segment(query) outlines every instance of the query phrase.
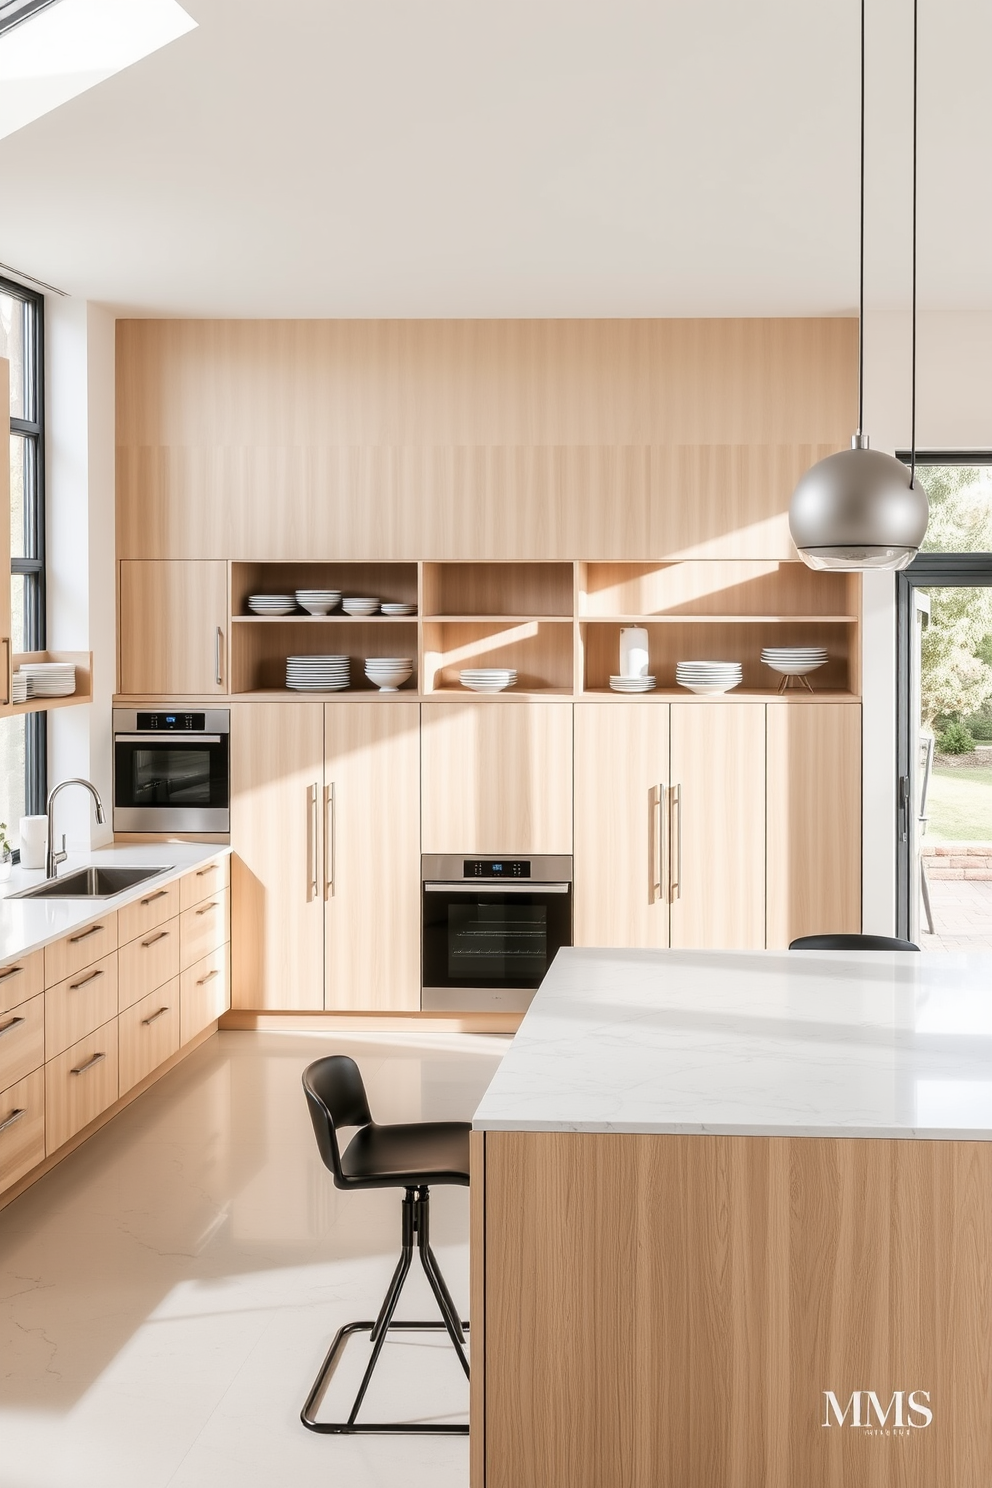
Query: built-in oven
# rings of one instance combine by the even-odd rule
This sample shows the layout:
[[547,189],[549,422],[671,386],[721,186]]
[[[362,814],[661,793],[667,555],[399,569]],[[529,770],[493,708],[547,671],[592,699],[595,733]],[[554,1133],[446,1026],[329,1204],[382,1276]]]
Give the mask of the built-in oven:
[[477,1011],[482,1010],[521,1011],[526,1009],[560,947],[572,945],[572,859],[568,856],[538,856],[527,858],[481,858],[476,856],[427,854],[422,857],[422,1005],[425,1010]]
[[118,832],[224,833],[230,832],[230,709],[193,709],[179,708],[148,711],[114,709],[114,829]]

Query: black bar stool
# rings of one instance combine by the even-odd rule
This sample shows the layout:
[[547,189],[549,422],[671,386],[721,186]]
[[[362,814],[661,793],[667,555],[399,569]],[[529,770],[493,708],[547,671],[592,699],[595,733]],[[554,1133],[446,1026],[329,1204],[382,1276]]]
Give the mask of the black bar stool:
[[790,943],[789,950],[850,950],[919,952],[919,946],[908,940],[880,935],[841,933],[811,935],[798,938]]
[[[378,1125],[372,1119],[361,1074],[353,1058],[339,1054],[315,1061],[304,1072],[303,1085],[321,1158],[340,1189],[403,1188],[401,1254],[376,1320],[348,1323],[338,1330],[300,1414],[304,1425],[314,1431],[333,1434],[375,1433],[468,1434],[468,1424],[428,1424],[393,1422],[360,1423],[356,1421],[389,1328],[420,1331],[447,1331],[467,1378],[470,1371],[464,1348],[468,1322],[461,1322],[429,1243],[430,1184],[469,1185],[469,1123],[449,1122]],[[373,1350],[347,1422],[318,1422],[314,1417],[350,1334],[369,1331]],[[395,1310],[411,1265],[415,1241],[420,1260],[441,1313],[441,1321],[393,1322]],[[339,1149],[337,1128],[359,1127],[343,1155]]]

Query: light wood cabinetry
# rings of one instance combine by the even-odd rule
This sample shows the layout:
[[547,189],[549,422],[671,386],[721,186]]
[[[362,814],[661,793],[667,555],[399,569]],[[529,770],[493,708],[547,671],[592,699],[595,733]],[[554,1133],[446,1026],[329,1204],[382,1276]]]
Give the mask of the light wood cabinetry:
[[570,854],[572,850],[572,706],[547,702],[501,706],[490,701],[425,704],[422,719],[422,850],[430,853],[461,852],[487,854]]
[[119,1094],[123,1095],[168,1059],[180,1047],[180,982],[177,976],[123,1011],[119,1020]]
[[184,911],[211,895],[229,887],[231,858],[228,854],[207,862],[197,869],[185,875],[179,882],[180,909]]
[[707,707],[671,704],[672,858],[671,944],[673,948],[763,948],[765,937],[765,706],[755,703],[734,704],[710,701]]
[[51,1154],[113,1104],[119,1097],[118,1022],[115,1017],[46,1064],[46,1151]]
[[117,947],[117,917],[115,912],[111,912],[68,936],[47,946],[45,950],[45,986],[51,986],[68,978],[107,955]]
[[0,1015],[44,990],[44,951],[40,950],[0,967]]
[[324,880],[326,900],[325,1007],[335,1009],[414,1011],[420,1008],[420,706],[414,703],[383,707],[373,702],[357,706],[325,708],[324,843]]
[[225,943],[230,938],[229,925],[229,890],[223,889],[182,912],[179,923],[180,953],[180,968],[185,969]]
[[323,1008],[324,899],[319,880],[322,838],[321,801],[324,767],[323,708],[320,703],[255,703],[238,708],[237,727],[232,733],[232,843],[235,855],[232,867],[232,998],[235,1008]]
[[223,561],[153,561],[124,560],[120,566],[120,693],[138,695],[146,693],[176,696],[222,694],[228,692],[226,655],[228,607],[227,563]]
[[0,1015],[0,1088],[20,1081],[45,1061],[45,1012],[43,995],[37,995]]
[[180,1037],[184,1045],[218,1018],[231,1006],[230,983],[230,944],[225,943],[198,962],[182,971],[180,996],[181,1014]]
[[861,709],[844,705],[768,709],[768,761],[767,942],[769,948],[785,948],[793,939],[806,934],[859,932],[861,928]]
[[151,887],[146,895],[118,911],[118,937],[122,948],[126,943],[136,940],[176,917],[180,911],[181,884],[186,880],[173,881],[163,887]]
[[120,993],[119,1008],[120,1012],[179,974],[180,966],[180,922],[178,916],[163,923],[121,946],[118,954],[120,973]]
[[9,1188],[45,1158],[45,1070],[39,1067],[22,1080],[0,1092],[0,1194]]
[[623,708],[592,702],[575,708],[575,813],[574,908],[575,944],[587,946],[667,947],[669,940],[668,857],[669,707],[663,706]]
[[118,957],[114,952],[100,961],[76,973],[65,981],[47,989],[45,996],[45,1058],[51,1059],[118,1014]]

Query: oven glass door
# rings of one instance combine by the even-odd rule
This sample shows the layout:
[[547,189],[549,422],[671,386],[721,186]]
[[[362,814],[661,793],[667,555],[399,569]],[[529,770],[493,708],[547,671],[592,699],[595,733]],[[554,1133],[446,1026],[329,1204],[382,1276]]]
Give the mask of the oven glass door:
[[115,807],[132,810],[164,809],[227,810],[229,806],[229,735],[205,739],[160,736],[138,742],[131,740],[115,742]]
[[434,989],[537,989],[559,948],[571,944],[571,893],[535,889],[523,893],[465,887],[423,888],[423,985]]

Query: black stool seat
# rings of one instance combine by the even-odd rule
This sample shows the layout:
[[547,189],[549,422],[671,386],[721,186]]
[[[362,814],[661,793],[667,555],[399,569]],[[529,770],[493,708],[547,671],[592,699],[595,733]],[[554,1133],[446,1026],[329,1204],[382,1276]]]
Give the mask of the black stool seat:
[[469,1185],[469,1143],[470,1123],[438,1122],[394,1125],[370,1124],[360,1129],[341,1157],[341,1169],[350,1186],[365,1188],[400,1187],[420,1187],[433,1184]]
[[919,952],[919,946],[909,940],[881,935],[866,934],[838,933],[836,934],[818,934],[801,937],[790,943],[789,950],[850,950]]

